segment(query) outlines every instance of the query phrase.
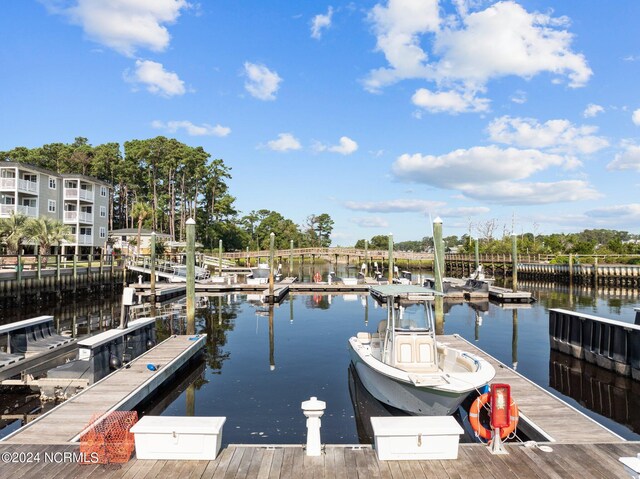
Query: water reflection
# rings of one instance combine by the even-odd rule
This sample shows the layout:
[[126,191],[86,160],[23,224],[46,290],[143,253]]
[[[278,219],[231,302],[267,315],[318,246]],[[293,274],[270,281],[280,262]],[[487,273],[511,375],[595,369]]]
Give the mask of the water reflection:
[[[386,313],[369,294],[345,294],[292,295],[279,306],[264,306],[260,298],[244,295],[212,295],[200,301],[196,314],[196,332],[207,334],[207,346],[201,373],[184,372],[185,382],[169,389],[167,398],[151,413],[168,415],[227,416],[225,443],[303,443],[306,437],[305,420],[299,404],[313,395],[328,403],[322,423],[322,440],[327,443],[346,444],[359,442],[364,438],[362,426],[370,422],[358,418],[345,373],[350,361],[346,344],[349,337],[361,330],[373,330]],[[445,334],[459,334],[504,363],[513,365],[527,378],[548,389],[550,382],[560,396],[569,392],[563,385],[569,380],[587,382],[603,373],[584,368],[582,378],[549,369],[548,307],[567,308],[620,320],[633,322],[639,297],[637,293],[613,288],[610,296],[589,288],[532,284],[521,282],[521,289],[531,288],[539,302],[532,304],[497,305],[489,302],[443,301],[443,328]],[[604,382],[589,394],[583,385],[576,407],[629,439],[637,439],[638,422],[634,412],[638,410],[637,385],[631,383],[629,391],[621,393],[619,379],[610,383]],[[95,317],[119,317],[120,296],[106,294],[58,302],[42,303],[17,317],[0,304],[1,321],[8,322],[44,314],[54,314],[62,329],[82,335],[89,324],[99,325],[84,318]],[[185,331],[184,319],[158,321],[158,340]],[[4,435],[22,421],[13,421],[0,435]],[[609,397],[609,404],[603,407],[599,397]],[[611,410],[611,419],[602,418],[605,410]]]
[[350,397],[354,412],[359,444],[372,444],[374,441],[374,435],[372,426],[370,421],[371,417],[405,416],[409,415],[402,411],[389,407],[379,401],[369,393],[362,383],[352,363],[350,363],[348,369],[348,385]]
[[561,393],[574,399],[581,405],[618,423],[627,427],[633,432],[640,433],[640,383],[627,377],[621,376],[605,369],[557,351],[551,351],[549,363],[549,385]]

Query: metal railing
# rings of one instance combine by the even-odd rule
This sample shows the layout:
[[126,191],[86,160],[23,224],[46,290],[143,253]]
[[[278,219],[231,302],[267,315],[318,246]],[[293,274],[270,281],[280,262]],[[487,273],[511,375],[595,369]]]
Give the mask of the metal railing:
[[[186,265],[170,261],[160,259],[156,259],[155,269],[156,273],[172,276],[175,279],[186,279]],[[143,269],[150,273],[151,269],[151,261],[149,256],[139,256],[135,257],[129,258],[128,265]],[[210,273],[208,269],[196,266],[195,269],[195,281],[202,281],[210,278]]]

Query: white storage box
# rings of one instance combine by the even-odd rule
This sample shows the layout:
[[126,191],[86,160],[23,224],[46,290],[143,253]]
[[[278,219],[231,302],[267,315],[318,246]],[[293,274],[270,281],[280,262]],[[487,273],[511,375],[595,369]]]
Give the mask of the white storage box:
[[375,440],[375,448],[379,460],[413,460],[436,459],[456,459],[458,455],[459,436],[463,433],[463,429],[452,416],[413,416],[411,417],[371,417]]
[[222,429],[227,417],[189,417],[153,416],[143,416],[131,429],[135,438],[136,455],[138,459],[187,460],[214,460],[218,454],[221,446]]

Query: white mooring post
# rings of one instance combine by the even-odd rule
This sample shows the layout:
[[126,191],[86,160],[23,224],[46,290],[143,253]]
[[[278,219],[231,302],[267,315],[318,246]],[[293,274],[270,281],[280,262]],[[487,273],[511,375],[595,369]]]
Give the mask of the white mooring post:
[[326,408],[326,403],[317,399],[317,397],[311,397],[309,400],[302,402],[301,407],[304,414],[307,418],[306,424],[307,428],[307,433],[306,456],[321,456],[321,440],[320,435],[321,421],[320,419]]

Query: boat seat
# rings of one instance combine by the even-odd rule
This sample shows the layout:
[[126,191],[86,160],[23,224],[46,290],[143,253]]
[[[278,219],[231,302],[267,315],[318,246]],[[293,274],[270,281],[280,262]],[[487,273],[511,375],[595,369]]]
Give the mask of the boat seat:
[[360,343],[364,345],[367,345],[371,343],[372,336],[371,333],[365,332],[358,332],[357,334],[357,338]]
[[387,321],[385,320],[381,320],[378,325],[377,332],[378,330],[378,333],[381,337],[384,336],[387,326]]
[[415,371],[430,372],[438,370],[435,353],[435,345],[432,338],[424,337],[420,337],[416,335],[397,335],[395,338],[395,364],[398,368],[409,371]]

